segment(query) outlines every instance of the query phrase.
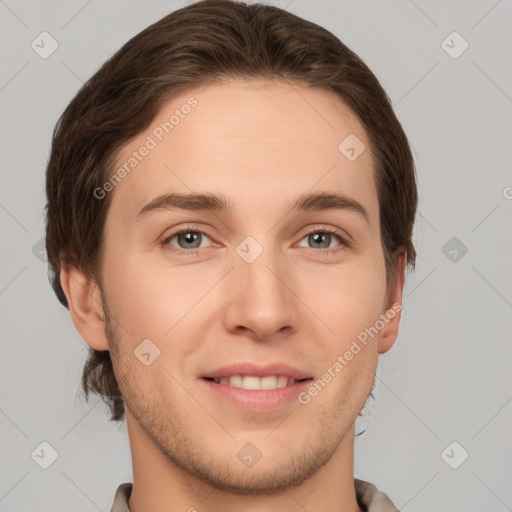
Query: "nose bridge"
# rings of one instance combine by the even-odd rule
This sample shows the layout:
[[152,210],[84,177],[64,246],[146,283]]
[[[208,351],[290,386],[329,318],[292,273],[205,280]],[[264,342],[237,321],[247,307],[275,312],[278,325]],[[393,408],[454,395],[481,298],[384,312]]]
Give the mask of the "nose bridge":
[[232,289],[231,299],[229,303],[227,320],[230,328],[235,329],[245,328],[251,330],[260,339],[270,336],[284,327],[292,326],[293,320],[291,293],[287,288],[288,282],[291,278],[286,271],[286,266],[283,257],[278,249],[270,246],[265,246],[251,237],[247,237],[236,249],[234,257],[234,268],[230,278],[230,285]]
[[241,279],[247,281],[247,291],[251,291],[255,299],[259,297],[266,300],[266,301],[279,298],[283,301],[284,299],[283,281],[277,278],[280,272],[279,269],[283,267],[282,260],[277,249],[268,246],[252,261],[248,261],[241,257],[237,265]]

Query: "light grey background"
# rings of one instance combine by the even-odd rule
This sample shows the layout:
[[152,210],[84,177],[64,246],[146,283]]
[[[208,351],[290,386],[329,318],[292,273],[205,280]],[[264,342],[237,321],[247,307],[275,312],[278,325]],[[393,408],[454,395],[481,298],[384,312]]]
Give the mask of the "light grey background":
[[[512,511],[511,375],[512,261],[512,66],[512,4],[511,0],[451,1],[402,0],[342,1],[277,0],[270,2],[328,28],[364,59],[387,91],[413,147],[419,179],[420,207],[415,232],[418,257],[416,273],[408,273],[400,336],[392,350],[380,358],[376,400],[369,403],[356,431],[367,430],[355,443],[355,476],[374,482],[404,511]],[[118,2],[93,0],[33,1],[0,0],[0,47],[1,163],[0,220],[2,232],[0,278],[2,353],[0,361],[0,510],[7,512],[109,511],[117,485],[133,480],[126,426],[109,423],[105,405],[95,395],[88,405],[78,395],[86,347],[48,285],[44,256],[33,250],[44,234],[44,175],[54,123],[78,89],[113,52],[143,28],[187,1]],[[42,469],[30,455],[44,440],[54,447],[59,457],[48,469]],[[60,44],[51,56],[43,60],[30,45],[45,30]],[[455,30],[470,46],[456,59],[447,54],[441,43]],[[445,42],[452,53],[462,48],[463,41],[455,36]],[[460,463],[464,448],[470,455],[456,470],[449,466]],[[456,245],[443,248],[454,236]],[[461,257],[461,242],[469,251]]]

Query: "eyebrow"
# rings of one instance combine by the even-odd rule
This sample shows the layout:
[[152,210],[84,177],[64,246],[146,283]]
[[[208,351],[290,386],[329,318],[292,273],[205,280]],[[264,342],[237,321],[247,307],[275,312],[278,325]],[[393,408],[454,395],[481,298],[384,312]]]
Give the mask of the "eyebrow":
[[[215,194],[211,193],[199,194],[193,193],[189,194],[175,193],[169,193],[157,197],[144,206],[137,214],[137,220],[144,218],[155,212],[178,209],[194,211],[206,211],[219,212],[228,210],[233,208],[233,203],[229,201],[221,194]],[[297,211],[315,211],[338,210],[348,210],[356,213],[363,217],[367,224],[370,224],[369,215],[367,211],[361,203],[349,197],[337,193],[315,192],[316,193],[302,194],[296,199],[291,209]]]
[[334,193],[316,192],[317,193],[305,194],[298,197],[292,208],[298,211],[314,211],[337,210],[348,210],[356,213],[363,217],[367,224],[370,224],[369,214],[363,205],[354,199],[343,195]]
[[177,209],[196,211],[206,210],[216,212],[227,210],[232,208],[232,204],[228,202],[226,198],[221,194],[218,195],[209,193],[203,194],[195,194],[169,193],[157,197],[144,206],[137,215],[137,220],[145,217],[154,212]]

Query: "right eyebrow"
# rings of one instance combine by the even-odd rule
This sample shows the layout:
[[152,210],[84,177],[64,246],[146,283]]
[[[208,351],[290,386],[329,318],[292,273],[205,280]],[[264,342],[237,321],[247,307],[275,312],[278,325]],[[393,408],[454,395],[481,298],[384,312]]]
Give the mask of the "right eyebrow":
[[197,211],[203,210],[218,211],[230,209],[230,204],[222,194],[192,194],[170,193],[156,197],[147,204],[138,212],[137,217],[138,221],[154,212],[176,209],[183,209]]

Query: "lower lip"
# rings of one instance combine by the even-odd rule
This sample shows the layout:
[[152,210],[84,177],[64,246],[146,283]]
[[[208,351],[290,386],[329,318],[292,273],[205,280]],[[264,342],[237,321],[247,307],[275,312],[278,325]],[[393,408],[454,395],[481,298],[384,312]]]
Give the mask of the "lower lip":
[[233,404],[243,409],[250,410],[273,410],[281,407],[292,401],[297,399],[298,394],[311,384],[312,379],[308,379],[304,381],[296,382],[291,385],[271,390],[249,390],[242,388],[233,387],[226,384],[221,384],[205,379],[201,379],[208,389],[219,396]]

